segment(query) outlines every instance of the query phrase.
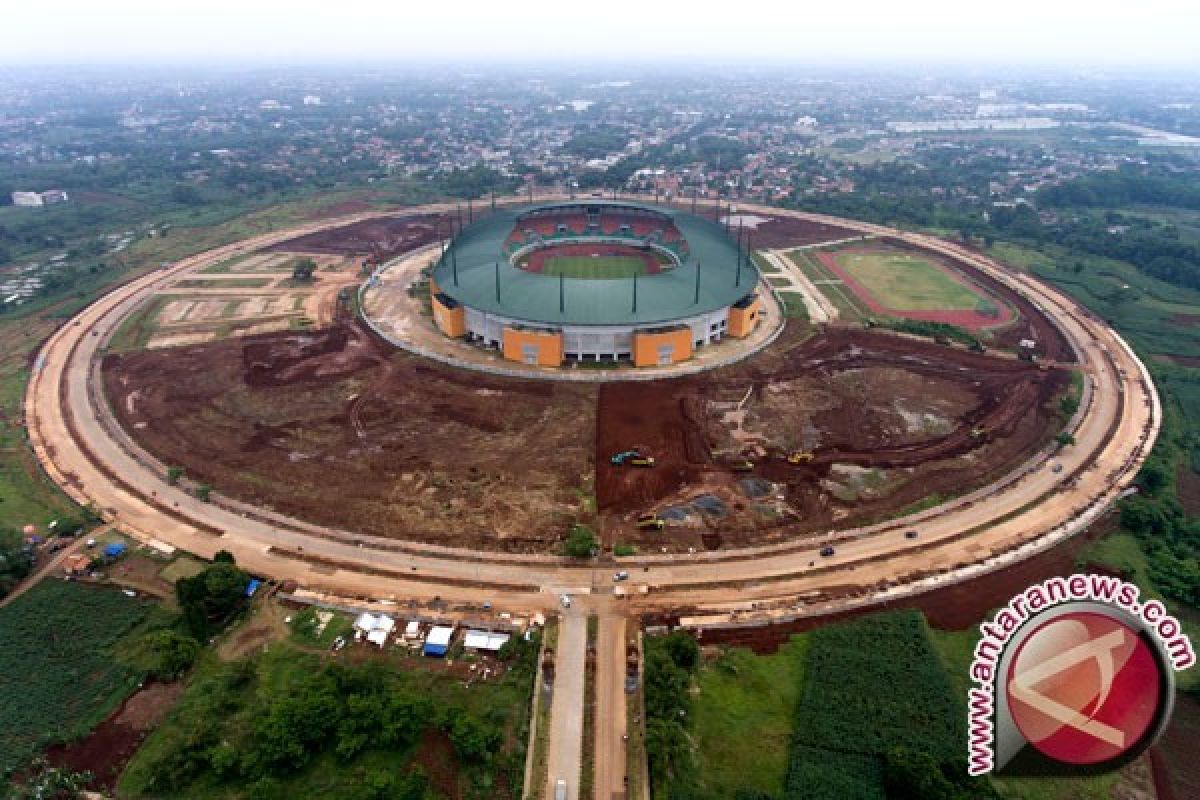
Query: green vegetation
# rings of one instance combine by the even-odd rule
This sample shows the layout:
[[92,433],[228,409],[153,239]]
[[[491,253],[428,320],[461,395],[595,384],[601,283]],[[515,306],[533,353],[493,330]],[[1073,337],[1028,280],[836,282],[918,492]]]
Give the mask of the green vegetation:
[[[771,656],[756,656],[745,650],[727,650],[696,672],[682,633],[646,640],[647,746],[654,797],[675,800],[790,800],[794,798],[935,798],[951,800],[999,798],[988,781],[968,778],[963,753],[967,662],[943,665],[938,653],[946,636],[931,633],[918,612],[887,612],[832,625],[794,637]],[[973,632],[949,640],[952,653],[969,661]]]
[[91,730],[138,685],[146,674],[116,658],[127,635],[145,618],[151,606],[146,600],[131,598],[118,591],[47,579],[0,610],[0,703],[0,774],[16,768],[47,743],[70,740]]
[[543,268],[543,274],[549,276],[564,276],[571,279],[615,280],[626,279],[646,274],[647,270],[645,260],[636,256],[605,255],[596,257],[588,256],[551,256],[546,259]]
[[[842,796],[881,795],[879,783],[885,757],[896,750],[927,753],[939,763],[963,757],[964,728],[963,715],[930,642],[923,618],[917,612],[895,612],[875,615],[815,630],[810,636],[804,688],[796,712],[796,725],[787,788],[788,796],[801,797],[812,780],[832,788],[853,780],[862,789]],[[880,759],[878,771],[856,769],[862,759]],[[837,756],[849,753],[856,757],[850,762]]]
[[739,790],[753,789],[775,798],[783,791],[797,699],[802,685],[809,638],[806,634],[795,636],[769,656],[756,656],[746,649],[724,649],[718,658],[703,665],[696,677],[697,692],[691,735],[696,750],[697,784],[711,797],[734,797]]
[[5,528],[0,528],[0,598],[7,594],[18,583],[30,573],[33,565],[33,555],[31,550],[25,546],[23,538],[19,532]]
[[173,288],[188,289],[252,289],[263,288],[269,285],[273,279],[268,277],[262,278],[245,278],[187,279],[177,281],[173,284]]
[[791,319],[797,319],[803,321],[809,321],[808,311],[803,301],[802,295],[796,292],[786,291],[780,291],[778,296],[782,302],[784,316]]
[[899,311],[944,310],[976,310],[983,298],[928,259],[910,254],[883,250],[876,252],[852,251],[835,252],[836,263],[862,286],[884,307]]
[[982,341],[976,336],[966,329],[947,323],[908,319],[883,318],[870,320],[867,326],[885,328],[912,335],[928,337],[940,342],[957,342],[970,348],[977,349],[983,346]]
[[787,253],[788,256],[800,269],[805,276],[809,278],[833,305],[837,309],[841,322],[854,322],[868,317],[871,313],[852,292],[847,289],[842,281],[825,267],[809,250],[794,250]]
[[197,639],[204,642],[226,625],[235,613],[243,607],[245,599],[245,591],[250,579],[248,575],[237,567],[232,561],[219,558],[220,552],[216,561],[194,576],[180,578],[175,585],[176,596],[182,615],[185,627]]
[[224,663],[211,656],[201,663],[184,696],[165,723],[149,737],[121,779],[121,794],[129,797],[394,798],[422,799],[446,795],[485,799],[518,797],[522,782],[530,696],[539,640],[535,637],[509,648],[510,669],[501,680],[464,687],[462,680],[445,673],[405,668],[385,658],[354,664],[280,645],[253,659]]
[[564,545],[564,551],[567,556],[581,559],[593,557],[597,549],[598,542],[591,528],[582,524],[576,524],[571,528]]

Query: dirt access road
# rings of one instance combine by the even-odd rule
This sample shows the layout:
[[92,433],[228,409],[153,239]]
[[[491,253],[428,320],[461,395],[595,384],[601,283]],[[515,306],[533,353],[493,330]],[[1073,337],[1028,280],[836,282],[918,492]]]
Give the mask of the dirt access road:
[[601,613],[598,617],[595,690],[596,694],[594,781],[596,800],[619,800],[626,796],[626,731],[627,725],[625,683],[626,619],[615,613]]
[[580,776],[581,770],[588,612],[579,605],[564,610],[560,622],[555,665],[555,678],[551,705],[546,798],[554,798],[557,780],[566,781],[568,800],[580,800]]

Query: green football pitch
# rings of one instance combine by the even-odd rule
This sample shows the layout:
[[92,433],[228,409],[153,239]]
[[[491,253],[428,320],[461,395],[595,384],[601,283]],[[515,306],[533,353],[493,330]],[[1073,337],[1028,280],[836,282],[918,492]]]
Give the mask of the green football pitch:
[[890,309],[904,311],[945,310],[975,310],[984,299],[935,264],[916,256],[885,251],[875,252],[848,251],[836,254],[837,264],[866,289],[881,304]]
[[636,275],[644,275],[647,271],[645,261],[640,257],[616,255],[612,256],[558,256],[546,258],[543,268],[543,275],[562,276],[573,279],[628,279]]

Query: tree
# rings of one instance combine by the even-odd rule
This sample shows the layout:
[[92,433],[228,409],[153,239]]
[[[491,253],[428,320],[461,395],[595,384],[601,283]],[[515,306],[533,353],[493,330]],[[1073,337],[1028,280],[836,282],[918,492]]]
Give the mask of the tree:
[[1058,434],[1054,439],[1060,448],[1075,444],[1075,439],[1072,434],[1065,431]]
[[170,466],[167,470],[166,477],[167,483],[172,486],[177,485],[184,473],[184,469],[179,466]]
[[679,667],[688,671],[693,671],[699,662],[699,646],[693,637],[684,631],[676,631],[665,637],[664,641],[666,649],[672,660]]
[[575,558],[588,558],[593,555],[597,547],[596,537],[590,528],[581,524],[575,524],[566,538],[565,551],[568,556]]
[[209,501],[212,489],[208,484],[200,484],[194,490],[195,495],[200,501],[207,502]]
[[312,280],[317,267],[315,260],[309,257],[304,257],[297,260],[294,264],[292,278],[297,281],[307,282]]
[[198,574],[189,578],[183,578],[176,582],[176,596],[189,632],[199,640],[204,641],[223,625],[244,600],[246,587],[250,577],[233,563],[223,562],[210,565]]

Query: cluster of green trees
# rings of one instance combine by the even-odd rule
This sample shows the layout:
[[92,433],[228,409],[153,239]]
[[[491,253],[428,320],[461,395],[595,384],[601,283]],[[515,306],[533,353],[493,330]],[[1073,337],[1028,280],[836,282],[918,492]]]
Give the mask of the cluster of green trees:
[[1038,196],[1040,205],[1044,207],[1074,208],[1085,207],[1108,208],[1142,204],[1194,209],[1200,209],[1200,185],[1193,174],[1162,169],[1142,172],[1132,167],[1127,167],[1117,171],[1094,173],[1042,190]]
[[[481,712],[440,695],[432,696],[426,686],[379,660],[358,664],[324,661],[314,655],[282,652],[272,657],[209,665],[198,675],[174,715],[172,723],[161,729],[130,777],[136,794],[172,796],[197,785],[237,786],[252,797],[279,791],[281,784],[326,756],[335,758],[341,769],[357,769],[358,758],[368,753],[392,753],[403,759],[427,735],[445,736],[460,767],[504,774],[510,786],[520,787],[524,765],[521,751],[504,753],[505,717],[492,710]],[[369,767],[359,783],[362,797],[427,800],[430,781],[418,765],[381,771]],[[531,679],[539,642],[518,637],[500,655],[510,661],[515,680]],[[506,796],[491,779],[497,790],[489,796]]]
[[692,708],[690,689],[692,678],[699,664],[699,649],[694,639],[687,632],[677,631],[664,637],[647,638],[645,644],[644,685],[646,717],[645,724],[646,749],[651,783],[655,796],[677,800],[695,797],[695,777],[694,758],[687,732]]
[[236,566],[233,556],[226,551],[216,553],[213,563],[194,576],[182,578],[176,582],[175,591],[184,626],[191,635],[201,642],[206,642],[212,635],[221,630],[244,605],[246,589],[251,577]]
[[1188,515],[1179,501],[1175,477],[1176,466],[1180,459],[1180,441],[1190,437],[1182,431],[1175,412],[1166,415],[1160,441],[1138,476],[1139,494],[1123,501],[1120,508],[1121,526],[1136,536],[1146,556],[1153,585],[1167,597],[1194,607],[1200,606],[1200,520]]
[[32,549],[26,546],[20,533],[14,530],[6,528],[0,528],[0,597],[4,596],[18,583],[29,574],[33,565],[33,556]]

